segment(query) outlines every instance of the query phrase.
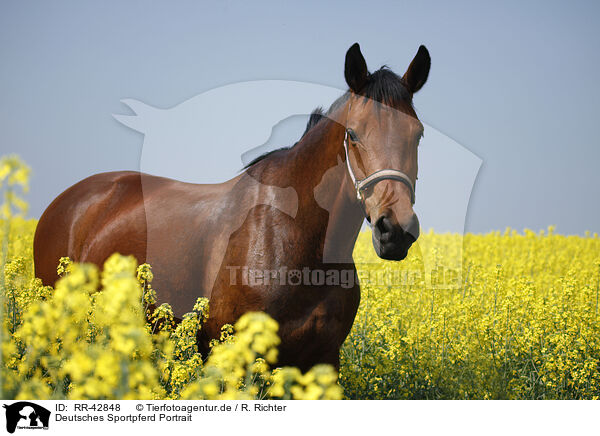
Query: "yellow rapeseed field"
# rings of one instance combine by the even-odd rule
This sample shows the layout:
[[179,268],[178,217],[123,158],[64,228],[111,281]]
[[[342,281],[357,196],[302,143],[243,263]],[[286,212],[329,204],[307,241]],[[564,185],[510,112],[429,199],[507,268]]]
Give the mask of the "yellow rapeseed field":
[[113,255],[100,271],[92,265],[77,265],[64,258],[57,267],[62,278],[52,290],[33,278],[32,243],[36,220],[22,219],[29,170],[17,157],[0,159],[0,187],[3,193],[0,215],[2,319],[2,363],[0,370],[3,398],[35,399],[234,398],[334,399],[338,398],[453,399],[563,399],[597,398],[600,394],[600,324],[598,313],[600,282],[600,240],[597,234],[582,237],[557,235],[552,228],[538,233],[509,230],[482,235],[424,233],[403,262],[387,262],[376,258],[368,232],[361,233],[354,252],[362,288],[361,304],[352,330],[341,351],[340,380],[332,367],[320,364],[304,375],[296,368],[274,368],[277,357],[277,323],[264,313],[249,313],[232,326],[224,326],[220,340],[214,342],[207,362],[200,361],[194,339],[210,311],[207,299],[200,299],[180,324],[174,325],[168,304],[152,310],[155,297],[151,265],[138,265],[132,257]]
[[341,384],[349,398],[472,399],[562,399],[597,398],[600,394],[600,316],[598,312],[600,281],[600,240],[596,234],[583,237],[557,235],[550,229],[537,233],[526,231],[522,235],[513,230],[482,235],[459,235],[427,233],[421,236],[419,246],[433,257],[428,260],[419,255],[419,250],[413,250],[403,263],[380,262],[370,247],[369,234],[362,234],[355,250],[355,262],[365,262],[368,269],[385,273],[422,270],[424,265],[451,264],[462,247],[462,264],[457,286],[428,286],[424,277],[396,286],[363,284],[361,305],[352,330],[342,350]]

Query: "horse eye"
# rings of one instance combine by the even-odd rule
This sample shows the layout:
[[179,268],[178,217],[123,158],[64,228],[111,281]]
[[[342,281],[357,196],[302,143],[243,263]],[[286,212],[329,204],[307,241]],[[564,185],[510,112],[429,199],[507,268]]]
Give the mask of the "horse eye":
[[358,138],[356,134],[352,129],[348,128],[347,131],[348,134],[350,138],[353,142],[359,142]]

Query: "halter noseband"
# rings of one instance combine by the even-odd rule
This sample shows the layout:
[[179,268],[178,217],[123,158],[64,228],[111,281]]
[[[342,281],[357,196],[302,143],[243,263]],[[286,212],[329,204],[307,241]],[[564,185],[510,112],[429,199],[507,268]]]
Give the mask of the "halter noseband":
[[383,180],[396,180],[402,182],[408,187],[411,197],[411,204],[415,204],[415,189],[412,182],[406,174],[396,169],[383,169],[375,172],[363,179],[357,180],[350,163],[348,141],[348,129],[345,129],[344,146],[347,166],[349,174],[354,186],[358,200],[364,204],[363,191],[369,187]]

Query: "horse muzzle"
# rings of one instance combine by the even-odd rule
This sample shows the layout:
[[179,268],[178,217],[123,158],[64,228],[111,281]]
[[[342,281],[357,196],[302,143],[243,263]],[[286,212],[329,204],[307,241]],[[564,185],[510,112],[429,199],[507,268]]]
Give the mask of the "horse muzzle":
[[404,226],[396,223],[386,215],[381,215],[373,225],[372,238],[374,248],[378,256],[383,259],[397,261],[402,260],[407,256],[409,248],[419,238],[419,222],[416,214],[413,214],[408,223]]

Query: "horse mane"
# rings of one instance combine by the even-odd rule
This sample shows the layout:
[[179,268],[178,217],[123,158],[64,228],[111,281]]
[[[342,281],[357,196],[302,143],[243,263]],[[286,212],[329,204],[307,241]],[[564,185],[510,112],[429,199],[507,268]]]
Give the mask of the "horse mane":
[[[412,101],[412,96],[405,84],[403,78],[394,73],[388,66],[384,65],[382,67],[369,75],[366,83],[359,94],[367,100],[373,100],[399,110],[410,113],[414,113]],[[242,172],[277,152],[290,149],[298,143],[313,128],[324,118],[330,113],[345,103],[350,95],[349,89],[343,95],[333,102],[328,111],[324,112],[322,107],[315,108],[311,113],[304,132],[299,140],[291,146],[282,147],[265,153],[257,157],[243,167]]]
[[265,153],[255,158],[251,162],[244,166],[242,170],[245,170],[252,166],[258,162],[263,160],[272,154],[280,151],[289,149],[298,143],[319,121],[325,117],[322,107],[316,107],[311,113],[304,132],[301,137],[300,140],[290,147],[288,146],[279,148]]

